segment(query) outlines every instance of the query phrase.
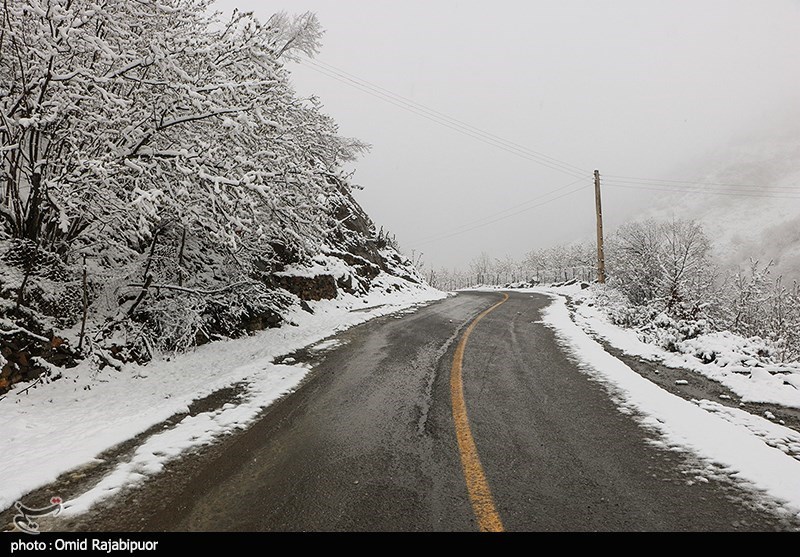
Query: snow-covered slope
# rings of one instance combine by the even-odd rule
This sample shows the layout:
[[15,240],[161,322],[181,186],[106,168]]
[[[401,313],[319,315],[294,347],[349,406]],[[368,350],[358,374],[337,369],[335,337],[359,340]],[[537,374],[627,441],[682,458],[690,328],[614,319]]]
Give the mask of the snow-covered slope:
[[776,264],[772,273],[795,279],[800,278],[800,142],[794,134],[768,138],[759,138],[722,149],[694,175],[702,177],[700,181],[710,184],[725,184],[717,186],[678,186],[674,188],[708,189],[718,193],[682,193],[670,191],[658,196],[658,201],[650,214],[657,218],[690,218],[700,221],[712,242],[715,253],[723,267],[738,267],[753,259],[766,263],[771,260]]
[[[96,462],[99,454],[176,415],[190,414],[141,440],[133,455],[117,465],[94,489],[65,504],[69,513],[80,511],[159,470],[169,460],[190,448],[209,443],[218,437],[247,426],[265,406],[296,387],[309,370],[286,359],[277,364],[275,359],[318,342],[336,332],[381,315],[402,311],[414,311],[414,306],[447,296],[440,291],[382,272],[372,280],[369,293],[354,295],[340,290],[335,299],[306,302],[304,309],[297,305],[285,314],[285,326],[268,329],[240,339],[211,342],[180,355],[164,356],[145,365],[128,363],[119,370],[109,367],[97,371],[87,362],[62,372],[62,378],[23,392],[19,387],[0,397],[0,419],[6,425],[0,455],[0,466],[13,475],[13,481],[0,482],[0,510],[6,509],[30,491],[53,481],[61,474]],[[232,401],[208,411],[190,413],[190,404],[217,391],[234,387],[238,394]],[[342,265],[337,270],[346,274],[352,270]],[[321,263],[318,272],[333,271]]]

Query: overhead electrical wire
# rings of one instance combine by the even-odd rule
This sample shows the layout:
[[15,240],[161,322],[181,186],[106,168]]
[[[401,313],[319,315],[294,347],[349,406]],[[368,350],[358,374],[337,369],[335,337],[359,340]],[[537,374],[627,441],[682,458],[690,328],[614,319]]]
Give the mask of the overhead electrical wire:
[[762,186],[751,184],[726,184],[718,182],[697,182],[674,180],[644,179],[635,179],[631,178],[623,179],[606,176],[601,177],[601,183],[607,186],[634,189],[682,193],[688,193],[770,198],[781,198],[794,199],[800,197],[800,186]]
[[344,77],[354,80],[370,88],[414,106],[425,112],[447,120],[460,126],[512,147],[572,169],[582,174],[588,173],[588,171],[564,161],[509,140],[431,108],[411,99],[382,87],[321,60],[308,60],[312,65],[321,66]]
[[780,199],[796,199],[800,200],[800,190],[795,196],[789,195],[791,192],[774,192],[781,193],[782,195],[759,193],[750,190],[728,191],[724,191],[704,189],[697,189],[670,187],[656,187],[652,185],[642,184],[638,185],[630,184],[623,184],[612,182],[602,182],[605,187],[646,190],[653,191],[681,193],[705,195],[737,196],[746,197]]
[[611,179],[617,182],[628,183],[649,183],[680,184],[706,186],[714,186],[734,188],[778,189],[795,190],[800,189],[800,186],[761,186],[754,184],[737,184],[717,182],[692,181],[649,178],[640,178],[607,174],[603,176],[607,179]]
[[542,206],[554,201],[591,187],[593,185],[584,185],[560,195],[537,204],[514,212],[508,215],[501,217],[458,231],[445,234],[441,236],[418,242],[411,244],[414,248],[425,244],[450,238],[506,219]]
[[[501,137],[391,91],[320,60],[304,59],[301,64],[314,71],[423,118],[516,156],[579,179],[517,205],[463,224],[448,231],[426,237],[412,243],[415,247],[453,237],[512,217],[591,187],[587,184],[528,207],[523,206],[568,188],[589,177],[589,171]],[[602,184],[609,187],[681,193],[785,199],[800,199],[800,186],[760,186],[753,184],[739,184],[635,177],[618,175],[606,175],[600,179]]]
[[522,207],[528,204],[545,198],[555,193],[570,187],[589,178],[581,178],[563,186],[554,189],[515,205],[472,221],[469,221],[453,229],[426,237],[419,239],[418,242],[421,242],[433,237],[437,237],[443,234],[458,231],[459,229],[481,224],[485,221],[492,219],[498,216],[512,211],[519,212]]
[[[452,234],[458,234],[479,227],[498,216],[514,211],[515,215],[528,209],[521,209],[524,205],[546,198],[553,194],[566,189],[582,181],[591,179],[587,177],[584,177],[517,204],[512,207],[507,208],[464,223],[454,228],[438,233],[423,237],[411,243],[413,245],[417,245],[435,240],[442,236]],[[543,204],[559,198],[554,198],[542,203]]]
[[[497,141],[447,121],[430,116],[422,111],[416,109],[412,106],[393,99],[376,94],[368,89],[355,84],[353,86],[360,89],[364,92],[417,115],[421,117],[482,142],[519,157],[536,163],[542,166],[573,176],[579,176],[578,172],[540,159],[535,156],[516,148],[507,146]],[[312,70],[340,81],[344,81],[333,75],[317,68],[311,68]]]
[[484,131],[415,102],[372,85],[367,82],[327,68],[309,60],[304,60],[302,64],[316,72],[356,88],[367,94],[457,132],[519,157],[560,172],[577,177],[586,176],[589,172],[573,165],[534,151]]

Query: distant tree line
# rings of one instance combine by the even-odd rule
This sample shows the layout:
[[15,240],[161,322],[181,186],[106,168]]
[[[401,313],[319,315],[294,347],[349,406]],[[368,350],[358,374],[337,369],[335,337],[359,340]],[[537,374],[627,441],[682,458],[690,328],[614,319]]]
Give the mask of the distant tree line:
[[[728,330],[747,337],[760,337],[771,342],[783,362],[800,358],[800,286],[797,281],[771,275],[772,263],[752,260],[738,269],[723,269],[714,261],[709,238],[699,223],[689,220],[674,219],[667,221],[649,220],[625,224],[610,234],[605,243],[607,285],[623,295],[632,310],[617,315],[622,325],[643,326],[662,314],[685,325],[686,334]],[[476,256],[465,270],[429,269],[424,272],[431,285],[447,290],[483,285],[505,286],[561,283],[572,280],[594,282],[596,270],[596,247],[594,243],[575,243],[530,251],[522,258],[491,258],[486,252]]]

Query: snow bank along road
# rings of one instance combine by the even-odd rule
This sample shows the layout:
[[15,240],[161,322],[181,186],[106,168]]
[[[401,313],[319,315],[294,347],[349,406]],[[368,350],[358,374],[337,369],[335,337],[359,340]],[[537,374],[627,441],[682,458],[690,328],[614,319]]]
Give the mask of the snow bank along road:
[[[431,304],[412,314],[379,318],[336,335],[340,344],[318,356],[303,351],[291,357],[313,359],[314,370],[296,392],[274,404],[255,425],[204,449],[199,456],[177,459],[144,485],[60,526],[86,530],[389,530],[396,531],[441,530],[577,531],[592,530],[798,530],[797,501],[779,500],[781,488],[793,493],[794,484],[760,484],[759,466],[765,468],[764,477],[799,476],[800,462],[766,445],[751,447],[749,432],[728,422],[706,425],[702,408],[650,385],[653,392],[606,378],[586,360],[587,349],[564,333],[563,304],[543,294],[468,292]],[[724,450],[730,445],[750,454],[740,470]],[[650,397],[661,414],[647,414],[641,396]],[[714,436],[706,445],[700,437],[706,432]],[[681,431],[681,421],[690,421],[690,431]]]

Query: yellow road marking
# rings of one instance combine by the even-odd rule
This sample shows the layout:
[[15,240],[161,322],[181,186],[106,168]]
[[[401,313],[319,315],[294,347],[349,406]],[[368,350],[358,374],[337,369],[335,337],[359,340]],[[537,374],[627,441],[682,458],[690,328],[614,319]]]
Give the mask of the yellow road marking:
[[451,369],[450,387],[451,391],[452,410],[460,455],[465,479],[474,512],[478,520],[480,530],[487,532],[503,532],[504,530],[500,517],[495,507],[491,492],[478,456],[477,448],[473,438],[468,420],[462,380],[462,364],[466,345],[468,337],[481,319],[508,300],[509,296],[504,293],[504,299],[478,315],[466,329],[456,348]]

